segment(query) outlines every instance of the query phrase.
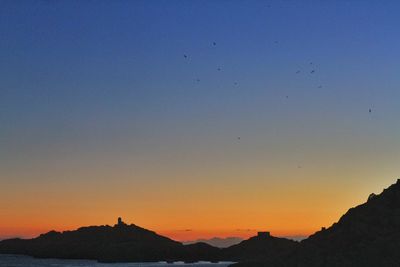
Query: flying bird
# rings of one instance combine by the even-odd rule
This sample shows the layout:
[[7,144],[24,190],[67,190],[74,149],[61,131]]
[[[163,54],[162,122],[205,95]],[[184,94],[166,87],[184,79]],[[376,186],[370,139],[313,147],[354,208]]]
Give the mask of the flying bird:
[[372,111],[371,107],[369,110],[369,113],[373,112]]
[[300,70],[296,71],[296,74],[299,74],[300,72]]
[[213,45],[216,46],[216,42],[213,42]]
[[313,70],[310,72],[311,74],[315,73],[315,70]]
[[221,68],[217,68],[218,71],[221,71]]
[[183,58],[187,58],[187,55],[186,54],[182,55],[185,57]]

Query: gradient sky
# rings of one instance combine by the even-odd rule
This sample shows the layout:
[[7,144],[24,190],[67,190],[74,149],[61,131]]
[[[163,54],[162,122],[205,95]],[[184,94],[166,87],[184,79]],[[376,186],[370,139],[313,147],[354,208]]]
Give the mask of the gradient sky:
[[400,2],[394,1],[338,1],[8,1],[0,0],[0,238],[15,236],[29,237],[53,229],[58,230],[73,229],[83,225],[114,224],[117,217],[179,240],[216,236],[250,236],[258,230],[269,230],[274,235],[307,235],[338,220],[347,209],[365,201],[371,192],[378,193],[400,177],[400,32]]

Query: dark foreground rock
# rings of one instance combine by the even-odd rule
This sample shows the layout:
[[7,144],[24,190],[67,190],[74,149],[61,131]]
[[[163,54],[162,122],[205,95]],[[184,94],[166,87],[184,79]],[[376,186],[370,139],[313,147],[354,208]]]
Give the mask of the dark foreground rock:
[[185,246],[180,243],[159,235],[152,231],[133,225],[128,225],[121,223],[113,227],[109,226],[98,226],[84,227],[80,228],[75,231],[56,232],[54,231],[41,235],[37,238],[25,240],[21,239],[11,239],[0,242],[0,253],[9,254],[22,254],[40,258],[84,259],[95,259],[103,262],[130,261],[142,262],[155,261],[167,261],[182,260],[187,261],[210,260],[217,260],[219,249],[207,245],[197,244],[189,246]]
[[287,251],[279,257],[271,257],[265,260],[259,261],[245,261],[235,265],[238,266],[300,266],[298,267],[326,266],[400,266],[400,182],[398,179],[397,183],[384,190],[380,195],[371,195],[366,203],[351,209],[330,227],[317,232],[301,242],[293,251]]
[[267,233],[261,232],[256,236],[237,244],[222,250],[222,257],[236,262],[249,260],[256,261],[264,261],[274,259],[279,260],[281,256],[286,255],[290,253],[295,250],[299,243],[295,241],[283,238],[279,238],[271,236]]

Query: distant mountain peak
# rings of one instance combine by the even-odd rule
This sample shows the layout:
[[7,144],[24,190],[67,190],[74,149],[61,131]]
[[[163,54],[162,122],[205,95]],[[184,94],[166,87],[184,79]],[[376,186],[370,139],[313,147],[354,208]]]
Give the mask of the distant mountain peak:
[[226,248],[239,243],[243,241],[243,239],[239,237],[228,237],[224,238],[219,237],[215,237],[208,239],[202,238],[204,239],[199,239],[192,241],[187,241],[183,243],[187,245],[202,242],[200,243],[205,243],[215,247],[222,248]]

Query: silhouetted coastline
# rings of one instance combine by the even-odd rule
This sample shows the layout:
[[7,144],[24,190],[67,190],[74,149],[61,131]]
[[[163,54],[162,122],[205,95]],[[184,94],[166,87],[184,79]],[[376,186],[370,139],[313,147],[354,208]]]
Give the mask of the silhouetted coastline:
[[367,202],[351,209],[329,228],[324,228],[300,242],[271,236],[268,232],[260,232],[254,237],[227,248],[217,248],[205,243],[198,243],[186,245],[132,224],[127,226],[120,218],[115,226],[97,226],[83,227],[73,231],[56,232],[52,231],[32,239],[8,239],[0,242],[0,253],[27,255],[39,258],[90,259],[102,262],[148,262],[165,261],[169,262],[180,261],[188,262],[207,261],[215,262],[222,261],[240,262],[234,266],[388,266],[400,266],[400,254],[397,250],[400,246],[400,180],[386,189],[379,195],[371,194]]

